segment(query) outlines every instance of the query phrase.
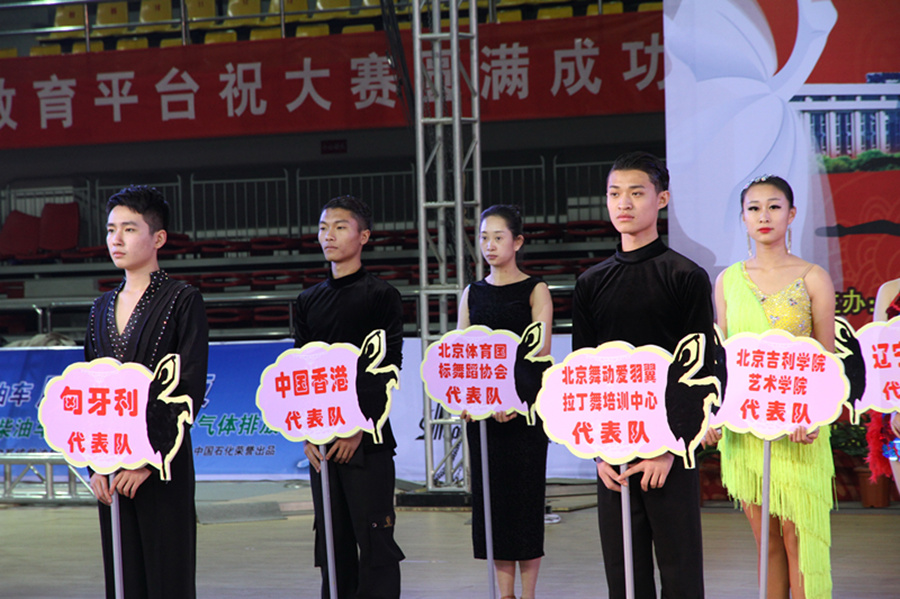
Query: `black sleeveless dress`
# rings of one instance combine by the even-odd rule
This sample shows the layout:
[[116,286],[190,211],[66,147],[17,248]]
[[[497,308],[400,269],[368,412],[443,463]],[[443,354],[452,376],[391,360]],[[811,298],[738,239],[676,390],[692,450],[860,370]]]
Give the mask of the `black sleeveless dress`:
[[[487,419],[487,423],[494,559],[514,561],[535,559],[543,556],[544,528],[544,510],[548,440],[539,417],[532,427],[521,414],[509,422],[499,423],[492,418]],[[534,287],[541,281],[531,277],[523,281],[503,286],[494,286],[482,280],[470,285],[467,301],[471,325],[483,325],[493,329],[505,329],[521,335],[532,320],[530,297]],[[473,500],[472,532],[474,557],[486,559],[480,436],[478,422],[466,424],[470,454]]]

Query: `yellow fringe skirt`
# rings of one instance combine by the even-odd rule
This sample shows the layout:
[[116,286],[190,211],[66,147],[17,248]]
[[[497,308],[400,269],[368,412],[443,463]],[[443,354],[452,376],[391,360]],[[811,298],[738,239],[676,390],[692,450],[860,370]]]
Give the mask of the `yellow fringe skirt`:
[[[806,445],[792,442],[785,437],[771,444],[770,514],[795,523],[799,544],[799,564],[807,599],[830,599],[832,591],[830,556],[831,535],[830,526],[830,511],[833,505],[833,488],[834,466],[830,443],[830,428],[824,425],[814,443]],[[751,434],[736,434],[726,429],[720,443],[722,480],[730,495],[741,502],[762,505],[763,440]]]

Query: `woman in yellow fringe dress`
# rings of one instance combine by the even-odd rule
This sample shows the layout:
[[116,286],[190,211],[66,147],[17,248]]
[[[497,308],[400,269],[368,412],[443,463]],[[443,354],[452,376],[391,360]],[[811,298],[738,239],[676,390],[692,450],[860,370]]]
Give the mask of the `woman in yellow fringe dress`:
[[[746,331],[757,333],[773,328],[785,330],[797,336],[812,336],[828,351],[834,351],[834,286],[826,270],[790,254],[790,225],[796,213],[791,188],[785,180],[776,176],[765,176],[754,180],[741,192],[742,220],[747,226],[749,259],[733,265],[721,273],[716,282],[715,299],[718,324],[727,336]],[[767,598],[815,599],[831,597],[830,548],[830,510],[833,504],[832,485],[834,469],[827,426],[810,432],[801,426],[788,436],[771,443],[770,507]],[[725,430],[723,436],[711,429],[706,439],[708,445],[721,439],[722,479],[730,494],[740,501],[750,523],[759,549],[761,528],[763,441],[751,434],[738,434]],[[756,254],[752,252],[750,239],[756,242]]]

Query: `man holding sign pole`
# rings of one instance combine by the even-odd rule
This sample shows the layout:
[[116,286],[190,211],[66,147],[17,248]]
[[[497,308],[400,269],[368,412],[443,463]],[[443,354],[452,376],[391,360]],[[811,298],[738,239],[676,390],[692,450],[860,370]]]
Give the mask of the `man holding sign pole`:
[[[114,264],[126,273],[119,287],[102,295],[94,302],[85,339],[85,360],[105,357],[142,364],[152,371],[167,354],[180,355],[180,380],[171,395],[188,395],[193,403],[193,415],[199,411],[205,393],[208,355],[208,326],[202,297],[194,287],[172,279],[158,267],[157,251],[167,242],[168,205],[158,190],[143,185],[121,189],[108,200],[107,245]],[[118,494],[122,547],[123,585],[124,597],[170,599],[195,597],[196,544],[195,483],[190,430],[185,426],[183,441],[169,467],[170,480],[164,482],[156,468],[146,466],[133,470],[119,470],[110,481],[106,475],[91,472],[91,487],[100,504],[100,518],[107,598],[115,597],[111,507],[114,492]],[[157,450],[176,433],[165,419],[156,417],[166,406],[157,405],[148,421],[148,438]]]
[[[400,594],[400,561],[405,557],[393,537],[395,518],[393,503],[395,478],[393,456],[396,443],[388,420],[381,429],[381,443],[362,431],[322,447],[306,442],[305,453],[309,460],[316,522],[315,563],[323,572],[322,598],[330,599],[326,551],[322,476],[322,460],[327,460],[336,575],[337,599],[364,598],[398,598]],[[371,211],[365,203],[349,195],[331,199],[322,209],[319,225],[318,241],[331,268],[326,280],[304,291],[298,296],[295,335],[295,348],[314,341],[332,344],[342,342],[361,348],[366,337],[374,330],[385,330],[386,346],[381,366],[396,365],[399,369],[402,359],[402,311],[400,295],[396,289],[365,271],[360,255],[371,234]],[[384,383],[365,384],[364,373],[358,373],[357,387],[361,411],[375,420],[384,412],[386,400]]]
[[[658,236],[658,212],[669,204],[668,171],[660,158],[638,151],[620,156],[614,163],[607,179],[607,205],[610,218],[622,238],[615,255],[583,273],[576,282],[573,309],[573,350],[595,347],[610,341],[624,341],[635,346],[656,345],[671,353],[685,336],[694,332],[706,335],[705,356],[698,377],[714,374],[712,297],[708,274],[693,262],[665,246]],[[635,598],[644,599],[656,598],[653,568],[653,549],[656,555],[664,596],[696,599],[704,596],[702,544],[699,505],[699,484],[697,470],[689,470],[669,452],[655,458],[634,460],[623,472],[598,459],[598,520],[610,598],[625,598],[626,590],[621,491],[624,484],[630,491]]]

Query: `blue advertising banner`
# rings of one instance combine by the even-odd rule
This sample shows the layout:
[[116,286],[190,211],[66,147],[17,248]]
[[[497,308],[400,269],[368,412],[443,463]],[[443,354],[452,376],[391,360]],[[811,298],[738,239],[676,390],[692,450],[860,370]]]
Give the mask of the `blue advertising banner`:
[[272,478],[296,479],[299,475],[308,476],[308,468],[301,444],[291,442],[266,426],[256,405],[255,400],[260,374],[284,351],[293,347],[293,340],[268,342],[250,342],[210,343],[210,350],[206,394],[202,408],[196,417],[191,431],[197,478],[201,480],[228,480]]
[[[261,373],[284,351],[293,347],[293,340],[280,341],[211,343],[206,392],[202,408],[196,416],[191,435],[197,480],[276,480],[308,478],[308,464],[301,444],[291,442],[265,425],[254,400]],[[61,374],[70,363],[84,360],[83,349],[79,347],[54,348],[0,348],[0,453],[49,451],[38,418],[38,406],[45,384],[53,377]],[[390,420],[397,442],[395,462],[397,478],[414,481],[425,481],[423,418],[423,391],[419,371],[422,350],[419,338],[405,338],[400,387],[392,401]],[[596,476],[593,461],[575,458],[561,446],[551,444],[548,459],[548,477],[592,478]],[[561,361],[571,349],[570,336],[554,336],[552,354]],[[444,444],[442,427],[436,427],[431,441],[435,446]],[[428,402],[435,418],[447,416],[440,405]],[[453,426],[452,433],[455,440],[462,433],[461,427]],[[452,476],[463,476],[461,470]]]
[[[264,423],[254,401],[260,373],[283,351],[294,346],[291,340],[271,342],[233,343],[211,343],[207,384],[203,407],[197,416],[192,431],[193,447],[197,477],[202,480],[226,479],[293,478],[307,475],[307,464],[301,447],[269,429]],[[37,409],[45,384],[53,377],[61,374],[68,365],[84,359],[83,348],[0,348],[0,452],[29,452],[52,451],[43,440],[43,432],[37,417]]]

